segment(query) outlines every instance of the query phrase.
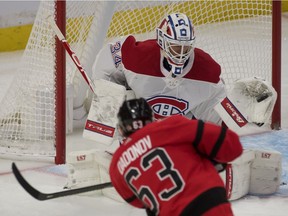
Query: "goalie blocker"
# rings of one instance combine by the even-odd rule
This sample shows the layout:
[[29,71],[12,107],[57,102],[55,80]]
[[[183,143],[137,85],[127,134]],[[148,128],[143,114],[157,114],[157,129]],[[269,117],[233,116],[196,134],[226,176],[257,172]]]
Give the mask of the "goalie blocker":
[[113,152],[119,147],[120,138],[118,137],[118,133],[116,129],[117,122],[117,118],[116,118],[119,108],[125,99],[130,99],[135,98],[134,92],[126,89],[124,86],[111,82],[101,79],[97,80],[93,80],[93,85],[96,86],[95,90],[90,107],[90,110],[86,122],[83,134],[83,137],[92,140],[96,141],[98,145],[97,147],[103,146],[103,149]]

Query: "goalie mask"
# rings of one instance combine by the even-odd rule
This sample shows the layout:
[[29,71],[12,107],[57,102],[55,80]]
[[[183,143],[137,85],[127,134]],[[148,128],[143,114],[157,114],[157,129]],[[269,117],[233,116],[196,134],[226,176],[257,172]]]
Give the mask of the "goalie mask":
[[194,34],[194,29],[189,18],[185,14],[179,13],[174,13],[169,15],[161,22],[160,26],[156,29],[157,37],[157,42],[163,51],[166,58],[167,58],[168,62],[171,66],[172,75],[176,76],[181,74],[185,63],[190,57],[194,50],[195,37]]
[[130,135],[147,124],[152,122],[153,120],[153,114],[152,110],[150,106],[146,101],[145,99],[141,98],[137,99],[135,99],[124,101],[118,112],[117,116],[118,118],[118,126],[121,130],[122,136],[126,137]]

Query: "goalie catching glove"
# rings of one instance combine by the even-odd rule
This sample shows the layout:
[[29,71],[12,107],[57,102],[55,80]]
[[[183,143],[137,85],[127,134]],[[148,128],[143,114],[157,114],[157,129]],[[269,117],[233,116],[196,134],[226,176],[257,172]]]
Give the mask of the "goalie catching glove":
[[270,121],[274,106],[277,98],[277,94],[273,87],[269,83],[263,79],[256,77],[250,78],[240,79],[235,82],[232,88],[228,93],[226,98],[220,103],[216,105],[215,109],[225,123],[229,128],[233,130],[240,135],[258,132],[263,130],[265,127],[270,125]]

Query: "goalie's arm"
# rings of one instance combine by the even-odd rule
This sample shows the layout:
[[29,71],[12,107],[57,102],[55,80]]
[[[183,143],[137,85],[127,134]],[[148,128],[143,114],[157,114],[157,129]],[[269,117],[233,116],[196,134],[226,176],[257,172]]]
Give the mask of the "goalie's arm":
[[212,122],[218,125],[221,125],[222,121],[221,117],[219,115],[214,109],[215,105],[219,103],[220,100],[221,102],[225,96],[226,98],[226,92],[224,84],[223,84],[221,80],[219,83],[211,85],[209,88],[212,93],[207,100],[204,101],[191,110],[191,112],[194,116],[194,118],[199,119],[200,119],[206,122],[207,121]]
[[126,79],[121,69],[122,68],[121,49],[123,39],[109,44],[104,45],[97,55],[92,67],[92,78],[93,80],[98,79],[102,79],[116,83],[121,85],[126,86]]

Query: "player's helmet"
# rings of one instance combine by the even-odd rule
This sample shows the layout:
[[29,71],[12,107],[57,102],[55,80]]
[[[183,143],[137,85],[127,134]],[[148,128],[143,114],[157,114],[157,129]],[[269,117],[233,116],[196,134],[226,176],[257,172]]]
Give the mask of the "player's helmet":
[[152,122],[153,120],[153,114],[152,110],[150,106],[146,101],[145,99],[141,98],[137,99],[135,99],[124,101],[118,112],[117,116],[118,118],[118,126],[122,131],[122,135],[125,137],[129,136],[137,130],[143,127],[147,124]]
[[157,42],[164,52],[166,57],[167,57],[168,63],[177,68],[171,72],[177,75],[181,74],[185,62],[187,61],[194,49],[195,38],[194,31],[191,21],[185,14],[179,13],[174,13],[169,15],[161,22],[160,26],[156,29],[157,37]]

